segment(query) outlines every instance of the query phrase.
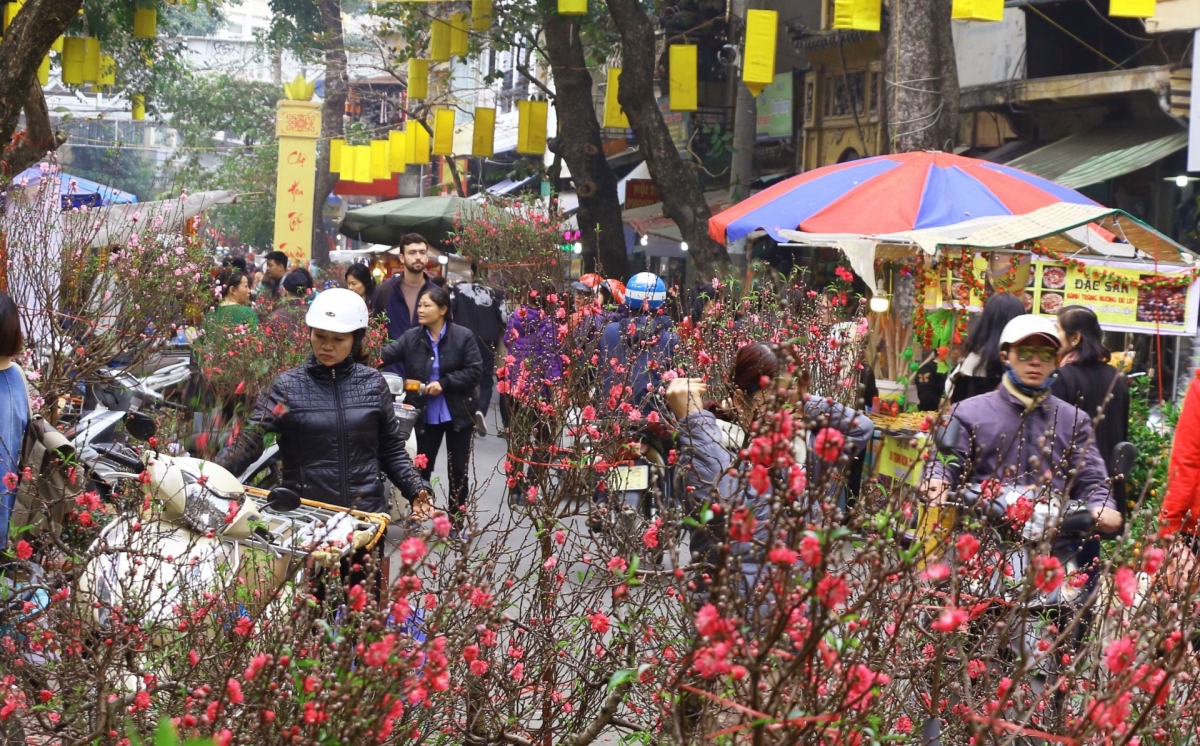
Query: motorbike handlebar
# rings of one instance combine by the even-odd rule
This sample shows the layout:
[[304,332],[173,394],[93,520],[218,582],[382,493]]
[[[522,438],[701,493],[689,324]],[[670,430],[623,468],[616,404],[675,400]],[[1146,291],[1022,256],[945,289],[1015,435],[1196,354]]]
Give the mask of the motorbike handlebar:
[[124,467],[141,471],[145,466],[139,458],[132,457],[120,450],[120,446],[116,444],[97,444],[92,446],[98,453]]

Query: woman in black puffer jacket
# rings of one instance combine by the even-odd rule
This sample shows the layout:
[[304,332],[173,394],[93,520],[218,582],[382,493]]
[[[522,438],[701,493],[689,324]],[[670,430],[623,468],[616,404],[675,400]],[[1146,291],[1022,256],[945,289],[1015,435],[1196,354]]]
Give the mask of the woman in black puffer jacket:
[[428,491],[405,448],[389,388],[379,372],[355,361],[360,359],[369,316],[364,301],[346,288],[323,291],[309,307],[306,317],[313,354],[304,365],[281,373],[261,397],[237,440],[217,455],[213,461],[238,475],[261,454],[265,433],[276,432],[280,448],[283,484],[308,499],[368,512],[389,512],[387,475],[407,499],[419,505],[428,503]]
[[482,358],[473,332],[450,321],[450,298],[441,287],[431,285],[419,292],[416,309],[418,324],[405,332],[400,339],[385,347],[381,354],[383,366],[399,363],[406,379],[426,384],[423,393],[411,402],[424,412],[416,424],[418,454],[426,458],[420,472],[426,480],[430,479],[442,442],[445,438],[449,464],[448,469],[451,515],[456,529],[461,529],[465,520],[465,507],[468,494],[468,475],[476,406],[476,391],[482,376]]

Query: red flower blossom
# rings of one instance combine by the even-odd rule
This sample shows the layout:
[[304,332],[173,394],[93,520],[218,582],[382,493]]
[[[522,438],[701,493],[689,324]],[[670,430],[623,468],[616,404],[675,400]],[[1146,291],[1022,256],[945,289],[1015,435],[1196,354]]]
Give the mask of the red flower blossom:
[[840,456],[845,440],[844,434],[835,428],[825,427],[818,432],[814,440],[814,450],[823,460],[831,462],[836,460]]
[[953,632],[959,629],[969,618],[969,613],[965,610],[951,606],[947,606],[943,611],[939,618],[931,624],[932,628],[936,631],[947,633]]
[[588,617],[592,630],[600,634],[606,633],[610,627],[610,621],[607,615],[601,612],[596,612]]
[[1105,650],[1105,666],[1114,673],[1119,673],[1129,668],[1135,658],[1135,647],[1133,641],[1127,637],[1123,637],[1111,642]]

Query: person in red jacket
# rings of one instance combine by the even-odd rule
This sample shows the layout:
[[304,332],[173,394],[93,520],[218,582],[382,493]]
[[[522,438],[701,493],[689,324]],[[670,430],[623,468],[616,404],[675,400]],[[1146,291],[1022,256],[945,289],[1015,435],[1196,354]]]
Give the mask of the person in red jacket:
[[1193,547],[1197,533],[1197,524],[1200,519],[1200,375],[1191,380],[1176,427],[1169,463],[1166,489],[1159,517],[1159,534],[1164,537],[1178,535],[1182,538],[1178,550],[1181,554],[1172,565],[1173,574],[1188,574],[1194,565]]

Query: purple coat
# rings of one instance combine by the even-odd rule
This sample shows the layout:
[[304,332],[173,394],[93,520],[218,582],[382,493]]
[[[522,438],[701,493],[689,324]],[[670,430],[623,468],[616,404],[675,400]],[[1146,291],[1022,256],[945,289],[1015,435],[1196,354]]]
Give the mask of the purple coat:
[[[954,489],[965,483],[977,483],[989,478],[999,478],[1006,484],[1035,485],[1041,473],[1051,470],[1053,489],[1093,508],[1104,507],[1117,508],[1112,498],[1105,463],[1096,447],[1090,419],[1075,407],[1051,395],[1025,417],[1023,404],[1002,385],[997,390],[962,401],[952,409],[951,415],[963,425],[957,443],[951,444],[954,451],[964,457],[962,463],[945,463],[935,458],[925,467],[925,477],[945,480]],[[1041,456],[1042,441],[1052,449],[1048,458]],[[1068,472],[1073,469],[1077,472],[1068,486]]]
[[540,378],[554,380],[561,378],[562,368],[556,322],[542,310],[523,304],[518,311],[510,315],[504,339],[507,351],[515,360],[512,370],[515,379],[522,363],[526,363],[526,368]]

